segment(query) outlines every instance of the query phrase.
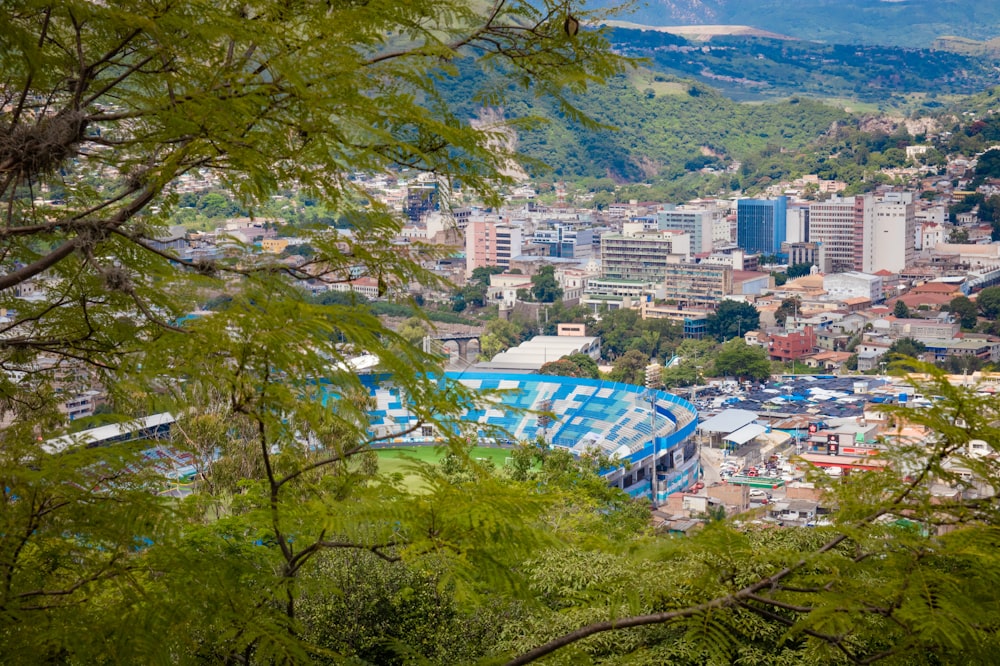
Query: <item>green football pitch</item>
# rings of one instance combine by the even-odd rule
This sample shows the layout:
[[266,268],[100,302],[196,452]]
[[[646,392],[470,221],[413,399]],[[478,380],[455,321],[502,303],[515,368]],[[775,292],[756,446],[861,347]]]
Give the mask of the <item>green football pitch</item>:
[[[416,447],[402,447],[387,449],[377,449],[380,473],[387,474],[399,473],[404,475],[404,483],[415,491],[420,485],[419,479],[412,475],[411,465],[413,461],[432,463],[438,462],[445,454],[445,450],[431,446],[418,446]],[[471,456],[476,459],[491,459],[497,467],[503,467],[511,452],[505,449],[482,447],[474,447],[471,452]]]

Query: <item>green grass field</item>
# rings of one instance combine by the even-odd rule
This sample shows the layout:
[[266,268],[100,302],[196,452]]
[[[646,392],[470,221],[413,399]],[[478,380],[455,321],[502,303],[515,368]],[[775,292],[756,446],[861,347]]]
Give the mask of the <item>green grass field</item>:
[[[417,461],[429,463],[437,463],[444,455],[444,450],[431,446],[419,446],[415,447],[401,447],[389,449],[377,449],[380,473],[387,474],[401,473],[404,477],[404,484],[412,491],[419,491],[422,485],[420,479],[412,473],[412,462]],[[471,454],[473,458],[492,460],[497,467],[503,467],[510,454],[510,450],[482,447],[473,447]]]

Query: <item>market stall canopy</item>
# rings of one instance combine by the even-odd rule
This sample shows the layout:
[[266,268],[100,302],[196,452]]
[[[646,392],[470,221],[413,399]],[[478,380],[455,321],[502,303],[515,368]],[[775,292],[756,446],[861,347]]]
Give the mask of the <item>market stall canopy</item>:
[[735,409],[727,409],[700,424],[697,428],[704,433],[721,433],[726,434],[733,433],[743,427],[754,422],[759,417],[758,413],[747,410]]
[[735,444],[741,446],[767,431],[767,427],[755,423],[751,423],[724,437],[724,440]]

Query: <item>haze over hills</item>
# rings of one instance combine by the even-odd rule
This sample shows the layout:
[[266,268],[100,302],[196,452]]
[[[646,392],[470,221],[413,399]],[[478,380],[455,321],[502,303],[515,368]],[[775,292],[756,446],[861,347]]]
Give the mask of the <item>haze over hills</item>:
[[[1000,3],[977,0],[817,0],[807,3],[782,0],[648,0],[639,3],[634,13],[619,16],[620,20],[653,26],[738,24],[806,39],[842,44],[859,43],[882,44],[917,47],[930,47],[937,38],[948,35],[977,40],[986,40],[1000,36]],[[593,7],[615,7],[619,0],[590,0]]]

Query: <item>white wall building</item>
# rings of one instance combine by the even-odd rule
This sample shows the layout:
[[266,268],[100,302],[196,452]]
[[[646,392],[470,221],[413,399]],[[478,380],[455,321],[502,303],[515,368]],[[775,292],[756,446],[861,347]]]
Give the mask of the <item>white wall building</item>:
[[721,217],[721,213],[716,209],[690,209],[684,206],[674,206],[670,205],[656,214],[659,230],[674,230],[688,234],[691,238],[691,253],[697,253],[711,252],[713,245],[713,239],[715,220]]
[[841,273],[830,274],[823,276],[823,288],[830,296],[837,299],[850,298],[868,298],[873,303],[881,302],[883,298],[883,282],[880,276],[853,271]]
[[871,241],[871,250],[865,252],[866,259],[864,270],[870,272],[885,270],[897,273],[912,265],[915,257],[916,217],[911,193],[893,193],[887,194],[883,200],[874,203],[871,210],[871,223],[865,225],[872,230],[868,236]]

